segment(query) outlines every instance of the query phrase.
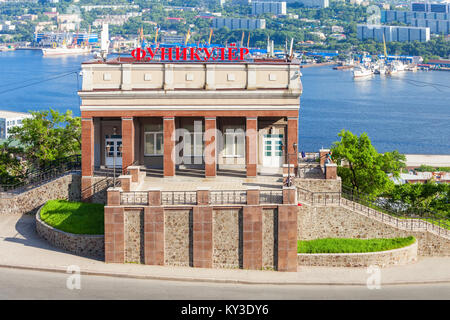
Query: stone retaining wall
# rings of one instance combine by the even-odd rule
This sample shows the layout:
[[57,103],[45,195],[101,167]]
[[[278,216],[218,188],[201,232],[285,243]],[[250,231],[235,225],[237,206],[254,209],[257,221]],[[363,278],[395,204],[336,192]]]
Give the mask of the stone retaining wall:
[[80,201],[81,197],[81,176],[78,174],[68,174],[49,182],[16,195],[6,198],[0,198],[0,214],[33,214],[44,204],[49,200],[56,199],[67,199],[71,201]]
[[413,244],[406,247],[387,251],[363,253],[349,253],[317,254],[298,254],[298,266],[316,266],[339,267],[367,267],[372,265],[382,267],[408,264],[417,261],[418,244],[416,240]]
[[395,228],[396,227],[368,217],[346,208],[337,206],[321,207],[314,207],[303,205],[298,208],[298,227],[297,234],[299,240],[311,240],[321,238],[359,238],[363,239],[378,238],[388,238],[414,236],[418,241],[418,254],[425,256],[450,256],[450,240],[427,231],[409,231]]
[[54,246],[65,250],[71,253],[78,255],[103,259],[104,257],[104,235],[81,235],[69,233],[51,227],[41,220],[40,215],[40,208],[36,214],[36,230],[39,236],[40,236]]
[[313,192],[341,192],[341,180],[339,176],[337,179],[295,179],[294,182],[295,186]]

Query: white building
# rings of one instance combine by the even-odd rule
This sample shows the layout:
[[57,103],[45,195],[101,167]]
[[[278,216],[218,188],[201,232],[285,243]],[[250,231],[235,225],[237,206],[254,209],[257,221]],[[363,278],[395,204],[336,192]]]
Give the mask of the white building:
[[246,29],[250,30],[261,29],[265,29],[266,23],[265,19],[258,19],[238,18],[213,18],[213,28],[219,29],[223,27],[226,27],[231,30],[238,29]]
[[372,39],[379,42],[383,42],[383,34],[386,42],[411,42],[413,41],[426,42],[430,40],[430,28],[426,27],[393,26],[379,25],[364,25],[360,24],[362,25],[357,25],[357,37],[359,40]]
[[304,7],[313,8],[324,8],[329,7],[329,0],[285,0],[288,4],[291,3],[299,3],[303,4]]
[[4,111],[0,111],[0,139],[7,139],[10,135],[10,130],[14,127],[23,125],[22,124],[22,120],[26,118],[31,118],[32,116],[31,114],[27,113],[18,112]]
[[286,15],[286,2],[263,1],[262,1],[255,1],[251,3],[252,8],[252,12],[251,10],[252,15],[259,15],[263,14],[268,13],[279,15]]

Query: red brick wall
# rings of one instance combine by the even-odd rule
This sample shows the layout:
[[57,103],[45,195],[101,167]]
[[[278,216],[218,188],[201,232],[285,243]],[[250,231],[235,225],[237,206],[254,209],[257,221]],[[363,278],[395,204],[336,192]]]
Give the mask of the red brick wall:
[[193,267],[212,268],[212,253],[213,249],[212,236],[212,214],[213,208],[210,206],[195,206],[193,209]]
[[262,268],[262,207],[258,206],[245,206],[243,209],[243,268],[246,269],[257,269],[257,270]]

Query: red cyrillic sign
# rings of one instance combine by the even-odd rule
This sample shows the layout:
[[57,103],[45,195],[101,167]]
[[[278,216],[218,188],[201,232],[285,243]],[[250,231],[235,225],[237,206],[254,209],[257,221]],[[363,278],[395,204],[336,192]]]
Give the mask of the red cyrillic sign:
[[155,56],[160,55],[162,61],[243,61],[249,52],[249,48],[238,48],[234,47],[224,48],[217,47],[211,48],[201,48],[195,47],[185,48],[173,47],[171,48],[146,48],[146,50],[139,48],[134,49],[131,54],[137,61],[149,61],[153,60]]

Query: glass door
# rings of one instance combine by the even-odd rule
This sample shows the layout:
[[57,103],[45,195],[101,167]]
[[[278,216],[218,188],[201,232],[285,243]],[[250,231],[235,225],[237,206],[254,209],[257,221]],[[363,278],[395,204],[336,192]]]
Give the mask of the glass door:
[[281,167],[283,163],[283,152],[282,148],[283,144],[283,134],[265,134],[264,137],[264,149],[263,162],[263,166],[268,167]]
[[119,149],[122,145],[122,139],[120,138],[106,138],[105,141],[105,165],[108,167],[113,167],[115,164],[115,167],[121,167],[122,165],[122,154]]

